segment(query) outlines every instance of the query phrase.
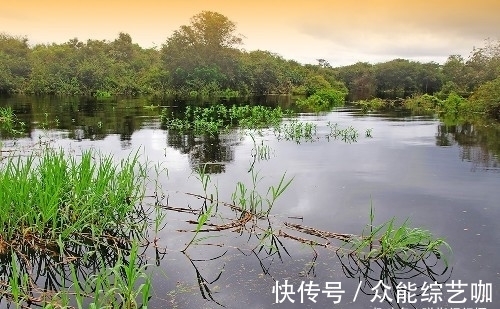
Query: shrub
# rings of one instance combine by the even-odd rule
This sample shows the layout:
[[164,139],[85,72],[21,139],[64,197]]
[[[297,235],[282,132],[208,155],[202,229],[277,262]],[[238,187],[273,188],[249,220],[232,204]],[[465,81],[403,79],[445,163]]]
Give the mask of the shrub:
[[470,98],[470,103],[474,111],[483,112],[489,116],[500,120],[500,78],[497,78],[494,80],[486,83],[480,86],[473,94]]

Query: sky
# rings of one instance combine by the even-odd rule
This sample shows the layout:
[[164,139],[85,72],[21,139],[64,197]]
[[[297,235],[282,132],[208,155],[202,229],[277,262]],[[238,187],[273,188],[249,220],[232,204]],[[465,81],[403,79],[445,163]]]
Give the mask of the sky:
[[241,1],[235,0],[140,0],[88,0],[84,1],[64,0],[16,0],[3,3],[0,12],[0,31],[12,35],[26,36],[31,44],[46,43],[63,43],[75,37],[83,41],[89,39],[114,40],[120,32],[130,33],[133,42],[145,48],[160,47],[172,33],[182,25],[189,25],[191,17],[203,11],[213,11],[223,14],[236,24],[238,33],[244,36],[242,49],[249,51],[260,49],[276,53],[287,59],[291,59],[304,63],[317,63],[317,59],[325,59],[334,67],[352,64],[358,61],[376,63],[401,58],[424,62],[434,61],[442,64],[450,54],[458,54],[467,58],[474,47],[483,47],[486,39],[500,40],[500,0],[453,1],[445,0],[358,0],[354,1],[342,0],[290,0],[286,1],[266,0]]

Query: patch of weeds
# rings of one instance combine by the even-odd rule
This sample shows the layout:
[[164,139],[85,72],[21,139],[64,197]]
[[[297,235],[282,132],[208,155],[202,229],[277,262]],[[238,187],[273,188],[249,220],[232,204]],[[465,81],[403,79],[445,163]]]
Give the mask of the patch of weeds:
[[288,122],[283,123],[279,126],[275,127],[274,132],[278,139],[282,139],[294,141],[299,144],[304,141],[314,141],[316,138],[317,128],[316,124],[309,122],[304,122],[294,119]]
[[[357,139],[359,135],[358,131],[353,127],[351,126],[342,129],[340,128],[339,127],[337,123],[333,124],[329,121],[327,125],[330,129],[330,132],[327,137],[328,138],[340,139],[345,142],[348,143],[357,142]],[[371,130],[369,133],[371,134]]]
[[214,135],[225,129],[238,126],[245,129],[256,129],[275,126],[280,123],[284,114],[280,107],[272,108],[261,106],[238,106],[234,105],[229,108],[221,104],[205,107],[195,107],[187,106],[184,112],[184,116],[180,118],[175,117],[172,112],[169,116],[167,108],[163,110],[161,116],[161,121],[166,128],[182,132],[192,131],[196,134],[209,134]]

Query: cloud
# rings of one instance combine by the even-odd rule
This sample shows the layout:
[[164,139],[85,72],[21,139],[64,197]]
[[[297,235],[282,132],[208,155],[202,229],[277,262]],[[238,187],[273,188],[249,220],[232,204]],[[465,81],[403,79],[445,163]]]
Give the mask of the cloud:
[[373,59],[382,57],[428,59],[434,58],[443,60],[450,54],[457,54],[467,55],[474,46],[481,45],[486,38],[500,38],[500,19],[496,16],[500,9],[500,2],[494,1],[482,1],[471,8],[471,2],[460,1],[448,2],[425,1],[359,1],[355,4],[351,3],[342,5],[334,2],[310,14],[314,14],[314,18],[308,18],[304,15],[300,16],[294,21],[297,31],[311,38],[328,42],[334,45],[335,49],[367,56]]

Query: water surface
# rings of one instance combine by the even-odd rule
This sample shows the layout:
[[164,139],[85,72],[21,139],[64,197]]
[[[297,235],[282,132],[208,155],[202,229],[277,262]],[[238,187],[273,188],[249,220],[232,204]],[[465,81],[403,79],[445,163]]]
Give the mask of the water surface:
[[[447,126],[434,117],[421,117],[400,113],[363,114],[355,108],[348,107],[317,115],[303,113],[297,119],[317,124],[317,134],[314,139],[297,142],[278,139],[272,129],[253,132],[255,141],[247,134],[237,129],[215,136],[194,136],[166,130],[162,127],[159,116],[161,105],[176,105],[146,101],[141,99],[99,103],[73,99],[25,97],[13,97],[0,100],[0,106],[12,106],[19,119],[25,123],[27,133],[14,142],[11,136],[2,136],[4,147],[18,147],[42,140],[75,153],[92,148],[120,159],[138,151],[144,161],[160,165],[167,170],[158,179],[170,206],[199,208],[203,201],[185,193],[203,194],[203,190],[192,171],[206,163],[211,176],[210,193],[217,191],[220,199],[229,202],[238,180],[251,187],[252,179],[249,170],[255,145],[262,143],[270,148],[270,157],[255,161],[254,171],[258,172],[260,193],[265,196],[268,186],[277,184],[286,171],[286,178],[294,178],[290,187],[276,203],[270,217],[275,229],[283,228],[283,222],[292,222],[332,232],[360,234],[369,220],[370,207],[374,208],[376,225],[395,217],[399,223],[409,218],[412,226],[428,229],[436,236],[445,238],[454,251],[449,262],[453,269],[447,282],[460,280],[469,285],[464,288],[468,304],[476,306],[470,299],[470,286],[480,281],[492,284],[492,303],[485,303],[482,307],[493,308],[500,303],[500,267],[497,260],[500,255],[500,207],[499,126],[494,124],[486,126],[462,125]],[[272,288],[276,281],[283,283],[286,278],[297,287],[303,281],[312,281],[324,288],[325,282],[340,282],[345,293],[339,306],[343,308],[366,308],[374,305],[369,295],[361,295],[353,302],[359,279],[346,278],[335,251],[317,248],[317,257],[310,247],[292,240],[282,240],[287,252],[281,250],[281,258],[276,255],[266,256],[264,250],[257,254],[252,251],[260,242],[249,234],[226,231],[209,233],[211,237],[201,244],[190,247],[186,255],[180,252],[193,235],[176,230],[193,228],[185,220],[194,219],[190,214],[169,212],[166,219],[166,225],[159,235],[159,246],[167,249],[156,261],[154,249],[145,251],[153,277],[154,293],[150,307],[196,308],[238,307],[265,308],[274,307],[321,308],[332,305],[332,300],[320,293],[315,304],[306,298],[303,305],[297,293],[295,303],[276,304]],[[327,137],[330,132],[329,124],[337,123],[340,128],[351,126],[359,131],[357,142],[348,143]],[[207,296],[200,292],[200,279],[212,293]],[[442,302],[433,305],[447,307],[446,287]],[[418,302],[416,308],[425,307],[430,304]],[[371,130],[372,137],[364,136],[367,129]]]

